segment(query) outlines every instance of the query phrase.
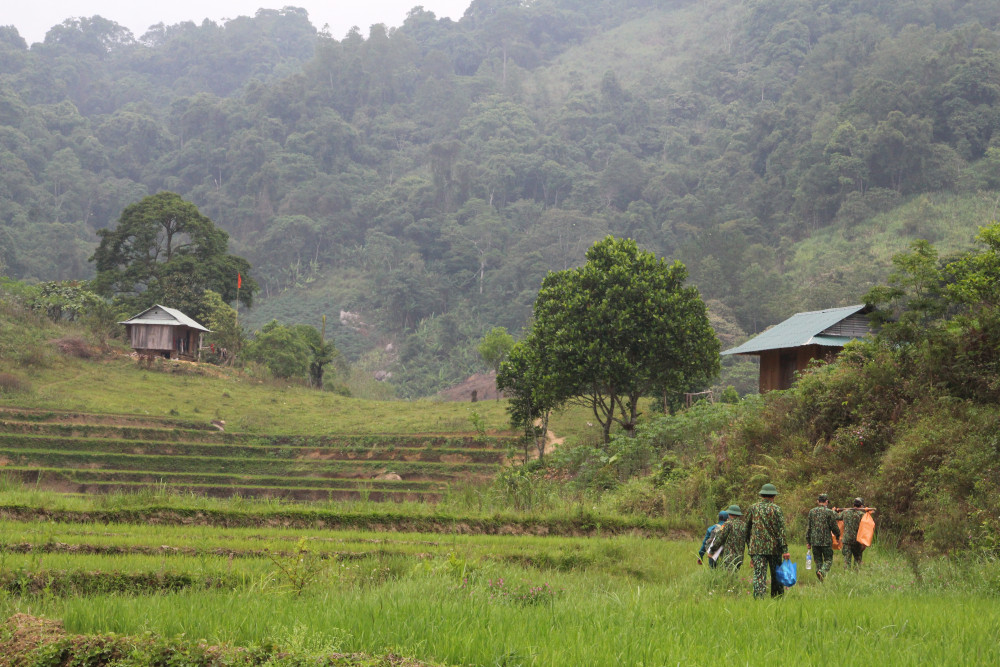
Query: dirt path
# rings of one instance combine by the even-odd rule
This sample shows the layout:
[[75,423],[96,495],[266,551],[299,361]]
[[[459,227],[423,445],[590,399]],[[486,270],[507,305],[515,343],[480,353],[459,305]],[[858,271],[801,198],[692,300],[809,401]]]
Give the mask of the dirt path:
[[[565,437],[559,438],[551,429],[547,429],[545,438],[545,454],[551,453],[558,446],[563,444]],[[538,458],[537,448],[530,456],[532,458]],[[541,420],[536,420],[535,425],[537,426],[541,426]]]
[[557,437],[555,433],[551,430],[546,430],[546,443],[545,450],[548,454],[558,446],[563,444],[565,440],[565,437]]

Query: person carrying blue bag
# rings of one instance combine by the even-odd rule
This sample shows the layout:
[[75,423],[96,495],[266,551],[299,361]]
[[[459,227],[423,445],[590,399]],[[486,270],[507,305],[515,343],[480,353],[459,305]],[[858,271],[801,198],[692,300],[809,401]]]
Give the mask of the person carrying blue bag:
[[795,585],[797,581],[797,564],[789,560],[783,560],[781,564],[776,568],[774,576],[783,587],[791,587]]
[[781,508],[773,502],[778,490],[772,483],[762,485],[759,494],[761,499],[747,510],[744,518],[746,526],[745,531],[753,572],[753,595],[757,600],[765,597],[765,586],[769,570],[771,581],[770,592],[771,598],[783,595],[785,586],[778,579],[776,570],[783,561],[789,561],[791,556],[788,552],[784,518]]

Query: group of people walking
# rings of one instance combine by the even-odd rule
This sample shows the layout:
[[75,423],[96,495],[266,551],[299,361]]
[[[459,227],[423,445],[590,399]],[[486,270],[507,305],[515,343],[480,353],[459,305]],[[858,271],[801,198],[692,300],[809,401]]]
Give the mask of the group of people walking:
[[[783,560],[790,559],[782,510],[773,500],[778,492],[773,483],[763,484],[759,492],[760,500],[743,513],[739,505],[734,504],[719,513],[719,521],[708,528],[698,555],[699,565],[707,556],[710,568],[720,566],[735,573],[743,565],[744,551],[749,552],[753,573],[753,593],[755,598],[765,598],[768,578],[770,579],[770,595],[775,598],[785,592],[776,575],[776,570]],[[830,508],[827,494],[820,494],[816,506],[809,511],[807,527],[807,546],[816,564],[816,576],[822,583],[829,573],[833,560],[834,540],[841,540],[846,565],[856,567],[861,564],[865,545],[858,541],[859,526],[865,514],[871,510],[865,507],[862,498],[854,498],[853,507],[845,509]],[[838,524],[843,520],[843,532]]]

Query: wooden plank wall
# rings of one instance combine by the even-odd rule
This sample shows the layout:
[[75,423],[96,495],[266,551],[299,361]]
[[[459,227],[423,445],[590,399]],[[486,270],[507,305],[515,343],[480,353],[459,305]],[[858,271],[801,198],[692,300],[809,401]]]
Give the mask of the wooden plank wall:
[[173,336],[175,327],[163,325],[144,325],[130,325],[130,336],[132,348],[138,350],[169,350],[173,349]]
[[826,335],[837,336],[862,337],[866,335],[871,331],[869,319],[867,314],[856,313],[821,332]]
[[763,393],[780,388],[780,350],[767,350],[760,353],[759,386],[759,392]]
[[787,348],[763,351],[760,355],[759,393],[775,390],[787,389],[791,387],[793,380],[792,371],[803,372],[807,367],[812,359],[832,359],[840,352],[842,348],[813,345],[796,348]]

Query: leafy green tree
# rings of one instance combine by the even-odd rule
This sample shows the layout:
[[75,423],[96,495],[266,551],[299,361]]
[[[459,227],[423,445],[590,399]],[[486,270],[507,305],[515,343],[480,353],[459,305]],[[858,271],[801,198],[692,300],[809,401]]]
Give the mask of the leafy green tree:
[[[97,276],[93,283],[95,291],[104,296],[115,297],[137,310],[161,301],[170,301],[164,305],[180,308],[196,318],[204,316],[206,309],[202,301],[206,288],[216,292],[228,303],[238,299],[247,307],[251,307],[258,284],[249,276],[249,263],[242,258],[227,253],[228,234],[214,225],[210,219],[200,213],[195,205],[170,192],[159,192],[125,208],[115,228],[98,230],[101,241],[91,260],[96,263]],[[238,279],[243,286],[238,289]]]
[[872,319],[883,326],[881,336],[896,343],[908,343],[925,337],[930,326],[944,315],[947,309],[945,276],[942,272],[937,251],[929,241],[918,240],[911,243],[910,252],[898,254],[892,258],[893,270],[887,278],[886,284],[874,287],[865,295],[865,302],[878,307]]
[[480,356],[489,369],[498,372],[501,364],[506,358],[514,344],[514,340],[505,327],[494,327],[484,335],[479,344],[477,350]]
[[548,371],[544,362],[540,342],[530,336],[525,340],[511,347],[506,359],[499,364],[497,375],[497,387],[508,400],[507,409],[511,424],[515,428],[521,429],[525,437],[525,463],[528,459],[528,443],[534,443],[540,459],[543,459],[550,415],[563,401],[557,389],[558,378]]
[[978,252],[971,252],[947,265],[947,272],[954,280],[947,286],[947,294],[956,301],[974,307],[1000,307],[1000,222],[980,229],[976,239],[986,247]]
[[217,359],[224,364],[231,364],[243,350],[246,340],[245,334],[239,324],[236,310],[224,301],[218,293],[210,290],[205,290],[202,300],[204,311],[202,323],[212,331],[206,338],[207,345],[214,346]]
[[719,343],[709,323],[706,308],[696,288],[683,285],[688,271],[679,261],[671,265],[638,247],[634,240],[607,237],[588,250],[585,266],[550,274],[544,279],[534,307],[534,324],[528,340],[535,349],[530,359],[546,386],[558,387],[558,398],[588,406],[602,426],[605,442],[609,442],[611,426],[617,422],[629,435],[633,435],[639,413],[639,398],[652,394],[674,394],[706,387],[719,371]]
[[332,341],[325,341],[323,335],[312,326],[303,324],[294,325],[293,329],[306,343],[310,352],[308,371],[310,385],[318,389],[322,389],[325,369],[329,365],[339,356],[339,352]]
[[339,354],[334,344],[323,340],[321,333],[314,327],[306,324],[284,325],[272,320],[259,331],[247,347],[247,358],[264,364],[276,378],[307,378],[312,386],[322,388],[325,369]]
[[103,301],[101,298],[89,289],[87,282],[73,281],[65,281],[59,282],[49,281],[30,288],[30,296],[26,301],[27,305],[37,312],[43,313],[54,321],[74,321],[85,315]]
[[295,328],[280,324],[273,320],[257,332],[247,347],[247,358],[264,364],[275,377],[284,379],[305,377],[312,354],[308,342]]

